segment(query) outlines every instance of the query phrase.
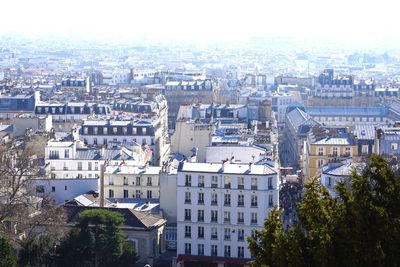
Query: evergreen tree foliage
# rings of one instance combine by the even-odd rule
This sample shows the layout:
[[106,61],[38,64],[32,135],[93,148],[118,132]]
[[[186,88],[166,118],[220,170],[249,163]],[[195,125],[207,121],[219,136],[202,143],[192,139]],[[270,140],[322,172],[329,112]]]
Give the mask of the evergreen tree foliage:
[[79,221],[76,226],[72,229],[67,238],[62,242],[58,249],[59,258],[56,266],[129,266],[135,263],[136,257],[132,245],[128,241],[124,233],[118,228],[124,221],[123,216],[118,213],[101,209],[85,210],[80,215]]
[[265,221],[264,228],[256,233],[256,238],[248,237],[249,247],[254,257],[251,265],[273,267],[288,266],[292,267],[319,266],[326,267],[345,266],[400,266],[400,180],[391,169],[383,158],[372,155],[369,163],[364,172],[360,175],[354,172],[351,178],[351,189],[344,182],[337,185],[338,196],[335,200],[328,192],[315,178],[306,184],[304,196],[298,206],[298,223],[286,231],[282,228],[280,211],[276,210],[271,213]]
[[14,250],[11,245],[5,238],[1,237],[0,238],[0,267],[11,267],[16,266],[17,260],[17,256],[16,258]]

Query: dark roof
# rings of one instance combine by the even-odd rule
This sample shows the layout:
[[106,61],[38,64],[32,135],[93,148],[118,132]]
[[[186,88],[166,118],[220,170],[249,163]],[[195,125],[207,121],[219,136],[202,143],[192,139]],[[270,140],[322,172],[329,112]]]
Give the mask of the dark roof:
[[290,123],[298,134],[306,134],[310,129],[310,127],[321,125],[319,123],[312,119],[310,115],[300,108],[297,107],[291,111],[287,114],[287,118]]
[[116,212],[122,215],[126,219],[122,227],[136,228],[134,230],[138,230],[147,231],[152,230],[160,225],[166,223],[166,220],[160,217],[150,213],[146,212],[141,212],[126,208],[106,208],[92,207],[69,205],[63,205],[67,215],[67,223],[75,223],[78,221],[80,213],[86,210],[95,209],[105,209],[111,211]]

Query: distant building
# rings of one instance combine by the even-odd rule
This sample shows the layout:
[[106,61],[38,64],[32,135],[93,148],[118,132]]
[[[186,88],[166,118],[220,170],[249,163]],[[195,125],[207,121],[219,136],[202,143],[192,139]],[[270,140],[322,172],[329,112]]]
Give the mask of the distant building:
[[389,112],[389,108],[384,106],[368,107],[349,107],[327,106],[320,107],[305,107],[305,112],[309,114],[314,120],[326,126],[338,126],[345,127],[359,125],[368,125],[385,124],[389,122],[395,123],[393,122],[396,120]]
[[[374,81],[370,80],[364,80],[356,81],[353,75],[334,75],[333,69],[325,69],[319,76],[311,97],[309,99],[308,104],[312,106],[323,106],[327,105],[334,106],[373,106],[377,104],[376,99],[374,99],[375,85]],[[334,103],[330,102],[333,98],[335,99]]]
[[40,116],[51,114],[55,130],[70,131],[74,127],[76,123],[81,123],[85,118],[86,120],[89,116],[98,115],[102,115],[106,116],[111,114],[111,109],[109,105],[103,104],[86,103],[82,102],[68,103],[46,103],[42,102],[37,104],[35,108],[35,114]]
[[281,85],[293,85],[302,86],[310,88],[314,87],[315,83],[315,77],[300,77],[288,76],[278,75],[280,76],[275,77],[274,81],[276,86]]
[[339,162],[345,160],[350,159],[353,161],[357,161],[358,157],[358,148],[355,136],[343,128],[313,127],[309,133],[308,138],[306,143],[305,156],[304,171],[306,178],[310,178],[319,174],[322,167],[329,163]]
[[[151,118],[141,119],[135,118],[131,120],[123,120],[95,118],[84,120],[80,129],[80,138],[86,145],[93,146],[105,146],[110,145],[112,146],[117,143],[123,144],[136,143],[143,146],[148,145],[153,151],[153,156],[150,162],[154,165],[159,165],[166,160],[169,154],[169,146],[166,141],[167,134],[160,118],[158,117],[153,117]],[[130,117],[125,118],[129,119]]]
[[293,98],[290,94],[282,93],[276,93],[272,95],[272,110],[275,112],[278,125],[281,129],[285,126],[284,125],[286,117],[287,107],[293,102]]
[[311,128],[320,125],[319,123],[312,119],[310,115],[304,111],[304,108],[300,107],[296,107],[287,113],[286,117],[284,135],[282,142],[283,145],[280,151],[280,155],[283,165],[292,167],[294,170],[298,170],[302,168],[302,154],[303,156],[305,142],[307,139],[308,134]]
[[375,148],[377,154],[390,159],[390,157],[397,156],[395,157],[400,156],[400,127],[381,127],[376,130]]
[[5,119],[7,120],[13,118],[15,114],[24,113],[33,113],[37,102],[40,101],[40,95],[38,91],[37,93],[33,94],[18,93],[10,94],[0,94],[0,119]]
[[184,105],[202,103],[212,103],[214,99],[213,82],[209,79],[201,79],[203,80],[179,81],[168,81],[165,85],[165,96],[167,100],[168,104],[168,113],[169,129],[174,129],[175,125],[174,123],[176,120],[180,106]]

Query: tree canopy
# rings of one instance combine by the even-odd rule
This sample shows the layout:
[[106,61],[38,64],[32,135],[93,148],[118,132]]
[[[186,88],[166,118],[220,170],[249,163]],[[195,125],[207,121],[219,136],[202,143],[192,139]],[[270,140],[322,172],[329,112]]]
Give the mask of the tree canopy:
[[351,177],[351,189],[344,182],[337,185],[338,197],[334,199],[316,179],[310,180],[305,186],[305,192],[301,201],[298,206],[298,222],[288,230],[283,229],[281,219],[281,212],[277,210],[270,213],[264,224],[264,228],[256,233],[256,238],[248,237],[249,247],[254,257],[252,266],[293,266],[320,266],[324,267],[337,266],[400,266],[400,179],[394,173],[383,158],[372,155],[366,168],[360,176],[354,171]]
[[7,240],[6,238],[0,237],[0,267],[11,267],[15,266],[17,262],[17,257],[13,254],[15,254],[15,251]]
[[136,259],[136,255],[131,244],[123,232],[118,228],[124,223],[124,217],[116,212],[101,209],[85,210],[80,213],[80,217],[78,222],[71,231],[65,240],[62,241],[58,249],[58,262],[57,266],[129,266],[134,263]]

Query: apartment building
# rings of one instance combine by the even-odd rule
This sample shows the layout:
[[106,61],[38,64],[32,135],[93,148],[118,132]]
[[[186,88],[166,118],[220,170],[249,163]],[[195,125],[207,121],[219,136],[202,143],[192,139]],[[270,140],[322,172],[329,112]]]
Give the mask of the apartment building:
[[112,165],[106,167],[104,174],[104,189],[105,195],[111,198],[147,198],[145,199],[159,198],[160,184],[159,179],[161,167],[155,166],[146,166],[140,167],[121,165]]
[[350,189],[351,183],[351,176],[353,171],[360,175],[366,166],[366,163],[357,163],[349,161],[348,162],[344,161],[339,163],[332,163],[327,165],[323,167],[320,180],[321,184],[326,187],[326,188],[333,197],[338,197],[338,192],[336,191],[336,187],[338,183],[345,183]]
[[222,163],[198,163],[184,162],[179,165],[177,180],[177,265],[182,266],[195,262],[204,266],[232,266],[244,266],[252,258],[245,239],[252,234],[254,229],[262,229],[264,221],[270,210],[279,205],[279,183],[277,171],[266,165]]
[[166,126],[158,116],[147,118],[141,118],[122,117],[114,119],[98,118],[92,118],[83,121],[80,131],[80,138],[86,145],[95,146],[106,146],[110,143],[119,143],[123,144],[128,143],[136,143],[140,145],[148,145],[153,151],[153,156],[150,162],[154,165],[162,164],[162,162],[166,160],[169,153],[169,146],[167,143],[167,133],[165,130]]
[[101,165],[107,164],[112,165],[117,165],[123,163],[132,166],[144,166],[151,158],[151,149],[135,144],[128,145],[128,144],[118,146],[110,148],[97,148],[79,147],[79,142],[75,141],[61,140],[49,140],[45,149],[45,160],[47,168],[47,171],[53,179],[64,178],[100,178]]
[[304,169],[305,177],[309,178],[320,174],[322,167],[329,163],[339,162],[345,160],[357,161],[358,157],[358,147],[355,136],[347,131],[345,128],[337,128],[315,127],[311,129],[311,130],[308,136],[306,144]]

